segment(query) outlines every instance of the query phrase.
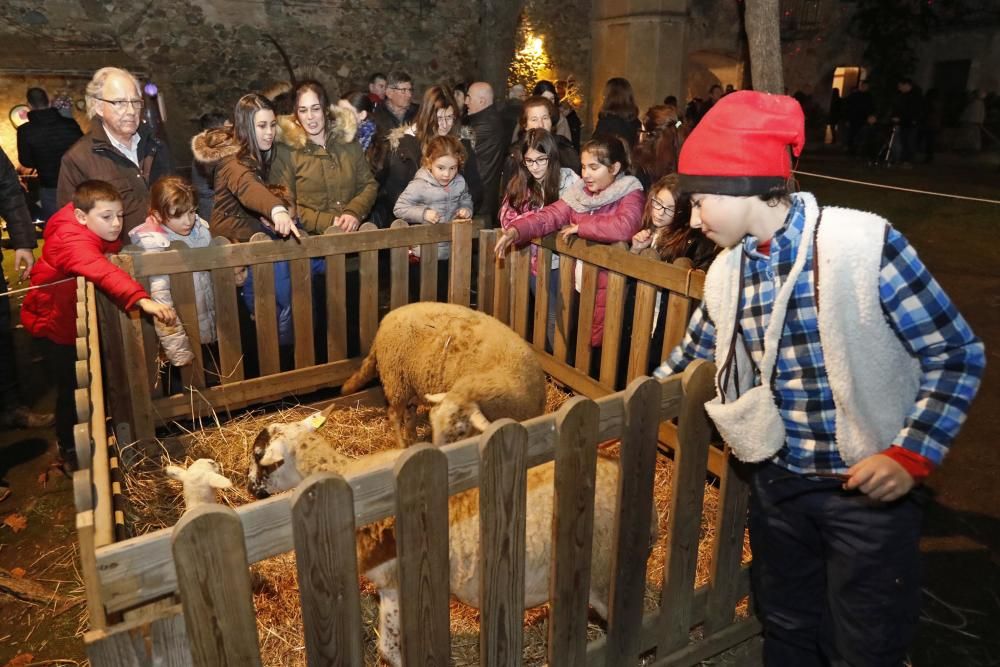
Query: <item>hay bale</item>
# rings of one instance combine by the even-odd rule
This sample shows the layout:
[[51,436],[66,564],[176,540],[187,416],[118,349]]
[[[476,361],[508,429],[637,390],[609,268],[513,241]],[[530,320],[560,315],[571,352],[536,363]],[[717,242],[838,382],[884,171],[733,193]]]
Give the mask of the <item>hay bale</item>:
[[[191,434],[186,461],[170,461],[165,451],[158,462],[147,459],[131,469],[125,478],[133,529],[140,534],[173,525],[184,511],[180,483],[167,479],[162,468],[169,463],[186,464],[203,457],[215,459],[235,486],[224,492],[223,502],[236,507],[255,500],[245,488],[252,445],[259,431],[269,423],[299,420],[315,411],[299,406],[265,414],[258,410],[227,422],[223,428],[196,431]],[[252,565],[253,592],[263,664],[270,666],[297,666],[306,664],[302,633],[302,621],[294,554],[288,553]],[[383,408],[359,407],[332,412],[320,432],[352,458],[397,446]],[[657,608],[667,547],[666,540],[673,463],[663,456],[657,458],[654,496],[660,520],[660,537],[649,558],[645,609]],[[479,611],[452,599],[451,606],[452,665],[459,667],[479,665]],[[525,612],[524,643],[524,665],[545,664],[548,606],[544,605]],[[718,510],[718,489],[706,484],[696,585],[707,582],[714,517]],[[379,665],[376,648],[377,596],[373,586],[362,578],[361,583],[366,665]],[[547,386],[546,412],[555,412],[572,395],[550,379]],[[430,430],[425,411],[421,409],[418,436],[429,441]],[[588,638],[595,639],[604,633],[601,627],[592,621],[588,628]],[[618,444],[603,448],[601,452],[617,456]]]

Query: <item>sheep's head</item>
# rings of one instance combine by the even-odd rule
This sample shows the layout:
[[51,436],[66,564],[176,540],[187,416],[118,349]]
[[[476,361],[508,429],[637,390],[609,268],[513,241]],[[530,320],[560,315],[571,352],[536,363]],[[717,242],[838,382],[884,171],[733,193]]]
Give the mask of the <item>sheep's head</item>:
[[430,410],[429,416],[433,434],[432,438],[434,446],[439,446],[460,440],[477,434],[486,430],[490,423],[475,402],[459,400],[447,393],[425,394],[425,400],[433,406]]
[[305,475],[299,470],[296,459],[301,447],[317,437],[316,432],[330,412],[332,406],[325,411],[311,415],[299,421],[283,424],[270,424],[259,433],[254,442],[248,477],[248,489],[256,498],[264,498],[293,488],[304,479]]
[[215,489],[231,488],[232,484],[230,480],[221,474],[221,468],[217,462],[212,459],[205,458],[197,460],[186,469],[175,465],[166,466],[165,471],[168,477],[178,480],[183,482],[186,511],[200,504],[205,504],[215,502]]

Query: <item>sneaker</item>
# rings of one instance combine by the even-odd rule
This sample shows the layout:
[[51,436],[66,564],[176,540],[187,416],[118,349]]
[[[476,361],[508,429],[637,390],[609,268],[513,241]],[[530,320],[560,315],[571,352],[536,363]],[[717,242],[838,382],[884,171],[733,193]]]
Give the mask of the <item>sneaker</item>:
[[55,417],[53,413],[38,413],[30,411],[26,406],[18,406],[9,416],[9,425],[20,428],[40,428],[49,427],[53,425],[55,421]]

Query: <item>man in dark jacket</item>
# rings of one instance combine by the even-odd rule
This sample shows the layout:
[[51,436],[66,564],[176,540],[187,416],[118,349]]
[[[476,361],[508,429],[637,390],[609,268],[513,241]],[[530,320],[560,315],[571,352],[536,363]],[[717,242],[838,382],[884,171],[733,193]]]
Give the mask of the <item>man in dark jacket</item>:
[[483,202],[480,212],[486,219],[486,227],[495,227],[499,208],[500,182],[501,171],[511,137],[505,129],[503,119],[494,102],[493,90],[488,82],[475,82],[469,88],[467,99],[468,117],[467,122],[475,134],[474,148],[483,185]]
[[61,160],[64,154],[82,135],[80,128],[72,118],[67,118],[60,114],[58,110],[49,106],[49,99],[45,91],[40,88],[34,87],[27,90],[27,101],[31,109],[28,113],[28,122],[17,128],[17,140],[18,160],[22,166],[35,169],[38,171],[42,217],[46,221],[57,209],[57,192],[58,178]]
[[915,152],[919,130],[923,119],[923,97],[920,91],[914,88],[912,80],[908,78],[902,78],[897,85],[897,93],[893,101],[890,114],[890,120],[898,129],[897,140],[893,142],[892,151],[892,159],[896,161],[901,159],[904,166],[912,164]]
[[86,95],[88,115],[92,120],[91,129],[63,156],[58,183],[57,203],[61,207],[70,201],[77,186],[84,181],[94,179],[111,183],[122,196],[124,208],[124,223],[120,237],[127,243],[129,231],[143,222],[147,214],[150,186],[160,177],[171,173],[172,168],[167,146],[156,137],[148,126],[141,123],[143,100],[137,80],[127,71],[107,66],[97,71],[87,87]]
[[[52,413],[47,415],[32,413],[24,406],[19,394],[13,339],[9,298],[3,295],[0,299],[0,430],[12,428],[33,428],[51,425],[54,420]],[[10,239],[10,245],[14,248],[15,256],[14,266],[22,280],[26,279],[34,263],[33,250],[36,246],[35,232],[14,167],[6,154],[0,149],[0,216],[6,221]],[[5,275],[0,270],[0,294],[6,294],[8,288]],[[8,493],[0,480],[0,500]]]
[[407,125],[413,122],[420,106],[412,101],[414,91],[412,79],[408,73],[401,71],[391,71],[386,80],[385,96],[383,103],[379,105],[371,115],[372,119],[376,126],[376,140],[384,140],[390,131],[403,125]]
[[848,95],[845,102],[846,107],[845,114],[848,125],[848,129],[846,142],[849,154],[853,155],[858,151],[859,145],[864,145],[866,139],[865,134],[871,130],[867,119],[876,113],[875,103],[867,80],[861,80],[857,88]]

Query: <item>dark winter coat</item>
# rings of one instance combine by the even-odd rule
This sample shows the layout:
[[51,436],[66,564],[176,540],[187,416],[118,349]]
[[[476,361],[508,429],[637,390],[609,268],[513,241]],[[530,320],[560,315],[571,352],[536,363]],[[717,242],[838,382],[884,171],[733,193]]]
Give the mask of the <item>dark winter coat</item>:
[[60,207],[70,202],[77,186],[87,180],[95,179],[109,182],[122,196],[124,212],[124,223],[121,235],[122,240],[126,239],[129,231],[144,222],[148,212],[150,186],[158,179],[172,172],[172,163],[165,143],[155,136],[146,124],[140,124],[138,131],[140,139],[137,151],[139,167],[114,147],[110,141],[99,117],[94,117],[90,130],[65,153],[62,159],[58,181],[57,203]]
[[45,188],[56,188],[58,184],[59,169],[63,156],[83,134],[74,119],[63,117],[55,107],[29,111],[27,123],[17,128],[17,138],[18,160],[22,166],[37,169],[40,187]]
[[402,126],[409,126],[415,119],[419,110],[419,105],[412,102],[402,119],[397,118],[388,108],[387,103],[384,102],[375,108],[375,109],[370,115],[376,126],[375,141],[384,140],[391,131]]
[[[131,309],[141,299],[149,296],[142,286],[121,269],[113,265],[104,255],[118,252],[122,241],[107,242],[76,220],[72,203],[63,207],[50,218],[45,229],[42,255],[32,268],[30,279],[32,286],[47,285],[76,276],[83,276],[94,283],[97,288],[106,294],[120,307],[126,310]],[[68,281],[28,292],[21,309],[21,321],[31,336],[48,339],[60,345],[72,345],[76,338],[76,280]]]
[[474,133],[474,146],[483,185],[483,197],[482,212],[487,218],[487,227],[495,226],[500,200],[500,181],[501,171],[506,157],[512,131],[506,130],[501,115],[494,104],[476,113],[468,115],[468,125]]
[[[372,220],[381,228],[388,228],[395,218],[393,211],[400,195],[414,178],[421,165],[421,148],[418,139],[410,132],[410,128],[397,128],[386,137],[387,151],[383,166],[376,175],[379,185],[378,193],[372,213]],[[463,128],[461,141],[466,152],[466,160],[461,171],[473,200],[473,211],[478,212],[483,204],[483,187],[476,154],[471,138],[472,134]]]
[[8,232],[10,236],[10,246],[15,249],[31,249],[36,247],[35,232],[16,171],[6,153],[0,150],[0,216],[7,222]]
[[641,122],[637,117],[631,120],[627,120],[620,116],[614,114],[602,113],[599,117],[593,136],[606,135],[615,135],[627,141],[630,150],[636,146],[642,126]]
[[378,187],[360,146],[354,139],[357,127],[354,114],[339,107],[330,106],[326,146],[322,147],[310,141],[301,126],[290,115],[278,118],[280,133],[275,146],[275,155],[269,175],[269,182],[286,186],[290,193],[303,227],[312,234],[320,234],[333,224],[334,219],[344,213],[350,213],[363,222],[368,216],[375,201]]
[[222,236],[235,243],[246,243],[254,233],[266,231],[260,220],[261,216],[269,218],[273,209],[285,204],[269,190],[258,170],[238,158],[239,145],[230,128],[213,128],[196,135],[192,140],[192,151],[196,160],[207,167],[212,176],[215,194],[210,227],[213,236]]

